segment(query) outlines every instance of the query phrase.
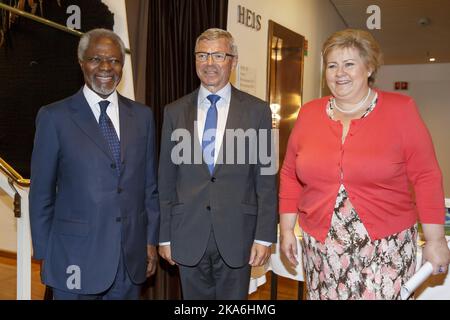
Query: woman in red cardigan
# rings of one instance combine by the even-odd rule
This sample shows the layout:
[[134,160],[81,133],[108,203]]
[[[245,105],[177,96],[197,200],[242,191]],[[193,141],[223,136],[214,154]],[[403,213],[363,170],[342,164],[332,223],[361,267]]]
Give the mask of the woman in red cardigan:
[[[441,172],[436,159],[430,135],[421,118],[413,100],[406,96],[372,89],[376,72],[381,62],[381,54],[378,44],[368,32],[348,29],[334,34],[325,42],[322,53],[326,72],[326,82],[333,96],[314,100],[303,106],[289,139],[286,155],[280,174],[280,213],[281,249],[292,264],[297,264],[297,245],[294,228],[297,217],[302,231],[302,254],[309,299],[399,299],[401,286],[414,274],[416,265],[417,221],[421,222],[426,243],[423,253],[423,258],[433,264],[434,274],[446,272],[450,257],[444,233],[445,214]],[[411,186],[415,194],[413,200]]]

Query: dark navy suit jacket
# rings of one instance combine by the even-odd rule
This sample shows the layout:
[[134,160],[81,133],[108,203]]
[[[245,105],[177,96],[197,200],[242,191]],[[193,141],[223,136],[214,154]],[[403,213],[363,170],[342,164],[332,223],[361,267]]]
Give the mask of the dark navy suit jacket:
[[[43,282],[49,286],[79,294],[99,293],[108,289],[114,281],[122,249],[126,268],[133,282],[142,284],[146,277],[146,245],[158,243],[159,212],[156,171],[154,119],[150,108],[118,95],[120,127],[121,161],[121,175],[117,175],[112,154],[100,131],[99,126],[81,90],[74,95],[40,109],[36,122],[36,132],[31,166],[30,213],[34,258],[45,260],[42,275]],[[69,289],[67,283],[76,268],[79,268],[80,288]]]

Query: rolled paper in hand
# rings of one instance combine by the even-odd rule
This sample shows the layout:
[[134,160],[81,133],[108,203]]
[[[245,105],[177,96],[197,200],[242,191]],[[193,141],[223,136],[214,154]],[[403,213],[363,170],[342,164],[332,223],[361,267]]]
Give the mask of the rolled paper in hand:
[[[401,297],[402,301],[408,299],[411,294],[431,275],[433,271],[433,267],[431,263],[429,262],[425,262],[421,267],[414,275],[414,276],[409,279],[409,281],[403,285],[400,292]],[[450,248],[450,242],[448,242],[449,250]]]
[[413,277],[412,277],[402,286],[400,294],[401,295],[401,299],[404,300],[408,299],[411,294],[431,275],[433,271],[433,267],[431,263],[430,262],[426,262],[425,264],[421,266],[417,273],[415,273]]

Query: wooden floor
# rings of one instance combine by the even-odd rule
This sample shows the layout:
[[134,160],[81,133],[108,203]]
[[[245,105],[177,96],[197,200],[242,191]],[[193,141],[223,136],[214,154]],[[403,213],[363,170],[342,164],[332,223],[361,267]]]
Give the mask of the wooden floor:
[[[0,257],[0,300],[16,300],[16,282],[17,278],[16,273],[17,272],[16,265],[16,260],[11,258]],[[42,300],[44,296],[45,287],[40,281],[40,274],[39,265],[36,263],[32,263],[32,269],[31,300]]]
[[[16,300],[16,260],[11,258],[1,257],[0,255],[0,300]],[[297,300],[297,293],[298,289],[296,281],[281,277],[278,277],[278,289],[277,300]],[[45,286],[40,282],[39,265],[36,263],[32,263],[32,281],[31,296],[32,300],[42,300],[44,296]],[[271,274],[269,271],[266,275],[267,279],[266,283],[259,287],[257,291],[248,296],[250,300],[270,300],[270,290]]]
[[[284,277],[278,276],[277,279],[277,300],[298,300],[298,282]],[[270,300],[271,282],[271,272],[267,272],[266,275],[267,280],[265,284],[261,286],[259,286],[257,291],[249,295],[249,300]]]

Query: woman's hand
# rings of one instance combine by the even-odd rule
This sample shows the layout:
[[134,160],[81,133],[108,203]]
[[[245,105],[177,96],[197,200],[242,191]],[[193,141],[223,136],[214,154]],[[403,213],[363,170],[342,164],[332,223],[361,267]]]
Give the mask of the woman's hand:
[[294,230],[287,230],[283,231],[282,229],[280,237],[280,245],[281,251],[287,258],[292,265],[296,266],[298,263],[297,257],[298,253],[297,246],[297,239],[295,235]]
[[297,239],[295,235],[294,230],[297,218],[297,213],[285,213],[280,215],[280,247],[281,251],[288,259],[291,264],[295,266],[298,264],[297,256],[298,252],[297,247]]
[[433,240],[427,240],[423,252],[423,259],[430,262],[433,266],[433,273],[434,275],[447,272],[448,266],[450,262],[450,252],[445,236],[444,238]]
[[444,226],[439,224],[422,224],[422,227],[426,243],[423,252],[423,260],[428,261],[432,264],[433,268],[433,273],[434,275],[447,272],[448,266],[450,262],[450,252],[447,241],[445,237]]

